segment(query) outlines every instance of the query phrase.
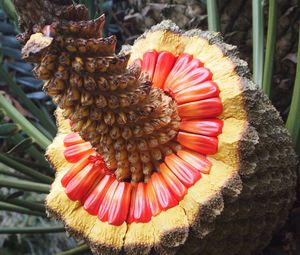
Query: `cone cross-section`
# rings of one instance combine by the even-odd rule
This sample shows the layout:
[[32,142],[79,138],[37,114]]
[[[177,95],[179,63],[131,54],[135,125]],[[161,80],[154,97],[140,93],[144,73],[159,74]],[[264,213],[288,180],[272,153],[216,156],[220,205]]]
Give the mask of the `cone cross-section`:
[[67,1],[40,1],[40,7],[49,7],[44,16],[34,15],[30,21],[29,10],[36,1],[16,2],[25,32],[18,37],[24,43],[23,58],[38,64],[34,71],[37,77],[45,81],[44,89],[59,106],[56,112],[58,131],[57,136],[49,147],[46,156],[56,171],[56,177],[46,201],[49,214],[63,221],[70,232],[88,243],[95,254],[199,254],[218,255],[257,254],[270,240],[273,232],[284,223],[293,200],[296,177],[295,167],[296,161],[290,138],[278,113],[267,99],[250,79],[246,63],[237,57],[236,47],[225,44],[217,33],[198,30],[182,31],[173,23],[166,21],[152,28],[135,41],[133,46],[115,54],[116,40],[114,36],[102,38],[104,16],[88,21],[86,7],[71,4]]

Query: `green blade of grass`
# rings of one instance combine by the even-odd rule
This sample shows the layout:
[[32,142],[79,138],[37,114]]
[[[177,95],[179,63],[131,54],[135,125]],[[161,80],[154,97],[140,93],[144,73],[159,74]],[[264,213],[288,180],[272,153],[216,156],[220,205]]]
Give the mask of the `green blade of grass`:
[[276,44],[276,38],[277,30],[276,32],[277,20],[277,1],[275,0],[270,0],[269,3],[269,9],[268,26],[267,39],[266,46],[265,61],[264,65],[263,82],[262,86],[264,93],[268,95],[270,98],[271,90],[272,78],[273,72],[274,56]]
[[45,213],[41,212],[37,212],[30,209],[25,208],[20,206],[9,204],[11,203],[1,202],[0,200],[0,210],[11,211],[11,212],[15,212],[23,214],[33,215],[36,216],[47,217]]
[[54,233],[63,232],[65,231],[64,227],[58,226],[55,226],[51,227],[23,227],[17,228],[19,227],[11,228],[6,228],[4,227],[0,228],[0,234],[41,234],[46,233],[44,234],[50,233]]
[[0,201],[4,202],[18,206],[19,206],[36,211],[41,212],[45,212],[45,206],[42,204],[37,202],[25,200],[26,199],[14,198],[9,198],[9,196],[5,196],[0,194]]
[[253,80],[258,84],[260,88],[262,87],[263,71],[263,65],[264,43],[264,36],[263,15],[263,1],[261,0],[252,0],[252,13],[253,35]]
[[[42,164],[46,166],[48,166],[49,165],[45,158],[44,153],[40,152],[35,146],[34,144],[27,148],[26,151],[30,156],[38,161]],[[17,134],[9,138],[14,144],[17,144],[21,142],[24,138],[25,137],[21,134]]]
[[300,153],[300,120],[299,116],[300,110],[300,28],[299,31],[298,49],[297,58],[297,63],[296,76],[294,85],[293,94],[291,105],[286,125],[292,137],[293,141],[293,145],[295,149],[298,154]]
[[7,170],[5,165],[0,164],[0,174],[12,177],[21,178],[26,179],[24,180],[29,180],[31,179],[27,177],[19,174],[18,173],[14,173],[8,170]]
[[16,13],[14,5],[11,0],[2,0],[0,1],[0,5],[4,10],[6,14],[7,14],[9,18],[15,22],[17,22],[18,18],[17,14]]
[[88,246],[86,244],[82,244],[84,245],[81,245],[75,248],[71,249],[70,250],[58,253],[55,255],[69,255],[82,254],[82,253],[90,250]]
[[8,155],[9,158],[18,162],[28,167],[33,169],[34,170],[42,171],[44,173],[48,173],[50,177],[53,176],[54,171],[53,170],[49,165],[49,163],[45,164],[42,164],[38,162],[34,162],[30,160],[26,160],[26,159],[11,155]]
[[30,181],[27,181],[4,177],[0,176],[0,187],[14,188],[26,191],[31,191],[36,192],[48,194],[50,190],[50,185],[38,183]]
[[209,0],[208,2],[207,0],[207,5],[208,23],[208,28],[210,31],[214,31],[216,32],[220,31],[220,27],[219,14],[217,0]]
[[22,103],[28,108],[35,117],[39,119],[40,122],[43,126],[45,128],[54,136],[56,132],[56,127],[53,121],[50,119],[39,109],[37,107],[27,96],[21,88],[15,82],[3,67],[2,63],[1,65],[0,63],[0,74],[1,78],[5,81],[17,96]]
[[18,112],[16,108],[5,99],[3,95],[0,94],[0,107],[2,107],[6,113],[15,123],[19,124],[25,133],[29,136],[34,139],[37,144],[41,146],[41,148],[46,149],[51,142],[48,138],[47,138],[36,128],[20,113]]
[[48,129],[44,128],[44,126],[39,123],[35,123],[36,126],[48,139],[53,140],[55,136],[56,135],[51,134]]
[[4,155],[0,153],[0,162],[20,172],[21,173],[31,177],[36,180],[45,183],[50,184],[53,182],[53,178],[50,177],[41,173],[26,166]]

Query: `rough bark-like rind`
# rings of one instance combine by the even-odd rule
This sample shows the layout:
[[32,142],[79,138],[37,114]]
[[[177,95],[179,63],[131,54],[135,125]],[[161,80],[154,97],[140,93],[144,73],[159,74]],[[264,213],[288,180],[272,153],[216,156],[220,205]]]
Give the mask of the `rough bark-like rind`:
[[[249,73],[245,62],[237,58],[236,47],[224,44],[217,33],[194,30],[183,33],[171,22],[166,21],[154,27],[136,41],[143,40],[150,33],[158,31],[168,31],[187,38],[202,38],[221,50],[227,61],[223,66],[226,70],[226,64],[231,63],[234,67],[235,76],[239,77],[238,82],[239,91],[237,95],[227,95],[222,98],[225,108],[221,118],[226,119],[234,118],[245,124],[234,132],[241,132],[239,140],[234,142],[235,153],[234,157],[227,157],[221,149],[212,159],[221,166],[226,166],[228,177],[217,178],[218,172],[214,170],[208,176],[203,178],[190,189],[188,194],[180,203],[180,207],[184,210],[190,225],[190,230],[174,225],[173,229],[163,230],[155,237],[157,229],[153,229],[154,240],[145,243],[133,239],[128,241],[124,236],[124,247],[121,253],[132,254],[197,254],[201,252],[206,255],[230,255],[241,254],[246,255],[257,254],[270,240],[273,232],[285,222],[289,208],[293,202],[296,179],[296,157],[291,145],[291,140],[278,113],[269,101],[249,78]],[[117,254],[121,250],[95,243],[88,239],[86,233],[77,233],[85,237],[92,247],[99,246],[94,250],[96,254]],[[204,200],[194,201],[193,193],[198,192],[204,182],[211,182],[212,186]],[[48,204],[49,211],[61,219],[65,220],[63,215],[59,215],[51,209],[51,204]],[[184,233],[174,248],[170,245],[180,234]],[[188,205],[192,203],[194,213],[190,213]],[[153,223],[158,229],[160,222],[153,219]],[[219,78],[215,78],[219,81],[226,81]],[[202,195],[206,192],[201,189]],[[131,229],[127,227],[127,233]],[[71,229],[74,233],[76,229]]]

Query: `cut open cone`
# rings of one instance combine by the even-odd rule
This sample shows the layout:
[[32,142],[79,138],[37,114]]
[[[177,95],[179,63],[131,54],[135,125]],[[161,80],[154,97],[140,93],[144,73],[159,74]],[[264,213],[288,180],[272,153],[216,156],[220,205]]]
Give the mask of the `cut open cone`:
[[[40,79],[49,78],[44,88],[57,104],[58,135],[47,151],[47,158],[58,173],[46,201],[49,214],[63,221],[69,231],[87,242],[95,254],[212,254],[249,255],[258,253],[269,241],[274,230],[282,225],[292,203],[296,179],[295,166],[296,162],[290,139],[276,110],[250,79],[245,62],[238,59],[235,47],[225,44],[217,33],[194,30],[184,32],[168,20],[152,28],[137,40],[128,52],[124,50],[115,55],[116,37],[101,38],[104,21],[103,16],[93,21],[86,20],[87,11],[83,6],[80,12],[76,9],[76,5],[66,6],[56,0],[51,6],[57,11],[49,10],[48,21],[37,16],[33,17],[38,26],[30,27],[32,23],[24,22],[26,30],[21,38],[25,44],[22,55],[28,60],[39,64],[37,75]],[[60,54],[66,58],[55,58],[55,71],[47,72],[42,67],[47,66],[47,60]],[[24,12],[29,5],[24,7],[20,12]]]

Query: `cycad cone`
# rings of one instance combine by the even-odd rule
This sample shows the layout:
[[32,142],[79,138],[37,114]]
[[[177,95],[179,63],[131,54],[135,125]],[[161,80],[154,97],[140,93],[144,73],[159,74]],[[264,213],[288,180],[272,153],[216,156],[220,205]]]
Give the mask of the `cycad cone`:
[[[142,206],[143,200],[137,203],[134,210],[142,209],[140,219],[134,214],[135,220],[129,219],[131,205],[129,193],[140,188],[127,189],[125,183],[120,194],[116,192],[113,201],[102,197],[102,204],[107,203],[106,214],[93,215],[88,211],[90,207],[85,208],[86,197],[95,187],[93,181],[83,178],[76,182],[77,175],[70,186],[62,184],[76,160],[72,157],[66,157],[66,141],[71,137],[71,144],[83,143],[78,135],[72,140],[70,121],[62,117],[72,113],[66,113],[66,102],[59,102],[60,98],[55,100],[65,108],[57,110],[58,135],[47,151],[47,157],[56,170],[56,178],[46,202],[49,214],[64,221],[67,229],[78,237],[87,241],[95,254],[197,254],[214,255],[255,254],[268,244],[274,231],[284,223],[293,200],[296,180],[295,168],[296,162],[289,135],[284,127],[279,115],[270,102],[250,79],[246,63],[237,58],[236,47],[225,44],[217,33],[194,30],[183,32],[174,24],[168,21],[164,21],[147,32],[136,41],[130,50],[131,54],[129,64],[143,60],[144,54],[151,51],[172,53],[176,58],[184,52],[201,61],[212,74],[211,81],[218,86],[223,111],[217,117],[223,121],[222,133],[218,135],[217,151],[206,157],[212,165],[209,172],[203,173],[188,187],[181,186],[185,191],[184,195],[173,204],[160,209],[159,213],[153,214],[146,220],[149,209],[149,203]],[[115,173],[121,184],[127,178],[142,178],[138,183],[151,179],[160,205],[162,197],[169,199],[166,203],[175,199],[167,195],[176,193],[172,190],[163,197],[155,184],[159,183],[159,174],[144,171],[142,176],[133,177],[137,172],[131,172],[119,166]],[[91,182],[88,190],[84,185],[87,194],[81,194],[78,186],[86,182]],[[187,137],[183,136],[182,147],[194,148],[193,144],[185,143]],[[95,140],[85,133],[85,139],[95,144]],[[81,132],[80,127],[73,122],[73,130]],[[119,198],[124,199],[126,203],[116,202]],[[52,86],[49,93],[58,93],[59,89],[51,92]],[[142,187],[144,184],[131,184]],[[178,105],[179,116],[182,111]],[[116,209],[114,205],[122,205]],[[39,76],[46,75],[40,72]],[[75,52],[70,46],[70,51]],[[105,206],[99,205],[104,210]]]

